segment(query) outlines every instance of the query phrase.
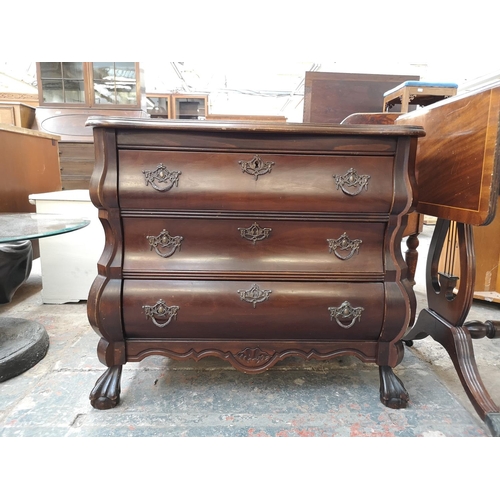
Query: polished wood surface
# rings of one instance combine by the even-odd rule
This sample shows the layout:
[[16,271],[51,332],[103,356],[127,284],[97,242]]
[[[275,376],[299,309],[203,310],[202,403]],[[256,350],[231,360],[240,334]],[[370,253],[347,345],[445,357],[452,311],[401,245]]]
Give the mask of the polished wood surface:
[[1,181],[0,212],[35,212],[35,207],[31,205],[28,198],[30,194],[42,192],[57,191],[61,189],[61,180],[59,166],[58,143],[58,136],[37,132],[20,127],[0,124],[0,163]]
[[287,121],[286,117],[281,115],[245,115],[223,114],[212,114],[210,113],[206,115],[206,120],[212,120],[235,121],[233,120],[242,121],[246,121],[283,122]]
[[341,122],[341,124],[370,124],[387,125],[394,124],[396,120],[402,113],[397,112],[365,113],[354,113],[344,118]]
[[482,225],[490,223],[495,215],[500,182],[499,147],[500,85],[492,88],[459,95],[402,116],[396,120],[396,124],[419,125],[423,126],[427,135],[419,141],[415,165],[418,188],[418,198],[417,211],[424,214],[474,225]]
[[402,337],[415,312],[416,302],[401,252],[401,238],[412,203],[413,161],[417,138],[424,134],[420,127],[378,126],[339,126],[238,122],[104,119],[95,117],[88,121],[95,129],[96,165],[90,184],[91,199],[98,208],[107,241],[88,300],[88,319],[99,336],[98,357],[108,368],[91,393],[92,406],[105,410],[119,402],[121,365],[155,354],[182,360],[218,356],[245,373],[261,373],[288,356],[300,356],[306,359],[326,359],[349,354],[380,366],[381,402],[391,407],[405,407],[409,395],[391,369],[403,359]]

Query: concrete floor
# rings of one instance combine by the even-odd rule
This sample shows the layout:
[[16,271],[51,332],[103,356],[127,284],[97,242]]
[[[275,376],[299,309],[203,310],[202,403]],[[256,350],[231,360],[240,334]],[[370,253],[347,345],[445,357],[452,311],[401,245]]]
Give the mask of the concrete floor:
[[[41,298],[42,279],[38,259],[29,279],[17,292],[11,304],[0,305],[0,316],[34,319],[45,327],[50,337],[50,348],[45,358],[29,371],[0,384],[0,436],[96,437],[101,436],[343,436],[490,436],[488,428],[478,417],[464,392],[449,358],[444,349],[430,339],[416,341],[413,347],[407,348],[402,363],[395,369],[410,395],[410,403],[407,409],[392,410],[379,403],[378,367],[362,363],[353,357],[345,357],[326,362],[305,362],[291,357],[262,375],[244,375],[221,360],[206,358],[198,362],[179,362],[156,356],[125,365],[122,377],[121,404],[111,410],[101,411],[91,408],[88,397],[98,376],[105,370],[96,357],[97,336],[88,325],[85,302],[59,305],[43,304]],[[476,359],[485,384],[494,400],[500,405],[500,340],[474,340]],[[420,310],[425,305],[424,272],[426,255],[433,227],[426,225],[420,239],[416,292]],[[469,319],[500,320],[500,304],[475,301]]]

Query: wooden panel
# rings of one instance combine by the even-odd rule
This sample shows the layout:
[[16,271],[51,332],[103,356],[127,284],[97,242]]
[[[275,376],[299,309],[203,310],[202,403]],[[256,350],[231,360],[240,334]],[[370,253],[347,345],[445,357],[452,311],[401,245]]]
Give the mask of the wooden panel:
[[500,86],[488,89],[459,95],[402,116],[396,120],[396,124],[424,126],[427,135],[418,141],[416,161],[416,176],[419,192],[417,210],[424,214],[474,225],[490,224],[495,214],[499,190],[500,168],[499,148]]
[[[330,220],[320,221],[257,219],[260,227],[268,229],[268,236],[255,243],[241,236],[241,230],[252,226],[257,220],[247,219],[202,218],[198,219],[172,218],[167,216],[146,219],[124,217],[123,224],[125,253],[123,271],[136,270],[149,271],[159,269],[168,274],[189,270],[193,272],[207,271],[216,272],[255,272],[278,273],[288,272],[359,273],[361,265],[364,273],[383,273],[382,250],[386,224],[378,223],[334,222]],[[164,229],[173,237],[182,236],[179,246],[157,247],[158,252],[150,246],[149,236],[158,237]],[[358,240],[354,247],[359,249],[351,253],[351,249],[342,250],[330,251],[329,239],[338,240],[345,232],[351,241]]]
[[16,122],[14,110],[12,106],[7,106],[0,104],[0,123],[12,125],[16,125]]
[[22,103],[6,102],[0,102],[0,123],[3,123],[13,125],[30,129],[34,121],[35,113],[35,108],[26,105]]
[[[266,154],[261,157],[263,162],[273,162],[272,169],[269,173],[256,177],[243,172],[239,162],[253,160],[255,153],[198,153],[159,151],[132,151],[119,152],[120,169],[119,191],[122,208],[139,209],[144,206],[144,199],[148,199],[148,208],[165,209],[186,209],[276,211],[295,211],[299,205],[303,211],[332,211],[357,213],[361,199],[368,212],[390,212],[393,198],[393,157],[370,157],[297,155],[293,156]],[[180,172],[178,185],[165,192],[161,192],[146,184],[143,170],[155,171],[160,164],[164,164],[170,172],[175,171]],[[336,186],[335,176],[344,176],[353,168],[359,176],[370,176],[365,187],[345,188],[350,192],[359,192],[355,195],[348,195]],[[156,185],[165,188],[167,184]]]
[[[248,291],[255,283],[250,281],[157,281],[125,280],[123,295],[124,334],[126,338],[209,338],[266,340],[283,339],[375,340],[379,338],[384,319],[384,283],[353,284],[349,283],[320,283],[258,282],[259,289],[271,291],[268,299],[255,305],[240,299],[239,290]],[[143,306],[154,306],[160,298],[164,300],[167,306],[179,306],[177,317],[166,326],[159,327],[146,317]],[[353,308],[362,307],[361,317],[349,328],[340,327],[330,316],[329,307],[339,307],[347,300]],[[158,319],[160,323],[166,321]]]
[[35,206],[30,204],[28,196],[34,193],[57,191],[61,189],[61,178],[60,174],[57,136],[34,132],[25,128],[6,125],[0,125],[0,171],[2,180],[0,190],[0,212],[35,212]]
[[59,144],[60,154],[61,176],[63,189],[88,189],[95,162],[94,154],[94,144],[77,142],[75,143],[63,142]]
[[[476,259],[476,276],[474,289],[476,294],[479,292],[495,292],[500,299],[500,274],[499,270],[500,262],[500,216],[497,216],[490,225],[485,226],[475,227],[473,232],[474,236],[474,243]],[[497,211],[500,210],[500,199],[497,206]]]
[[[365,113],[378,112],[382,109],[384,93],[407,80],[420,80],[419,76],[411,75],[358,74],[318,72],[306,72],[305,80],[303,121],[307,123],[341,123],[343,119],[354,113]],[[394,107],[393,111],[399,111],[398,107]]]

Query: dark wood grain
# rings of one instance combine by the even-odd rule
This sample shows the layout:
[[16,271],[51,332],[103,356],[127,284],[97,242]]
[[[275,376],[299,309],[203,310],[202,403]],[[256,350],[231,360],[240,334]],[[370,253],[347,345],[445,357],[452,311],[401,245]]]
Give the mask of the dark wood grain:
[[419,140],[416,158],[416,176],[419,192],[417,208],[418,212],[446,219],[473,225],[482,225],[490,223],[495,216],[500,180],[499,147],[500,85],[490,89],[457,95],[440,102],[402,116],[396,120],[396,124],[422,125],[427,135]]
[[[379,112],[383,110],[383,94],[387,91],[408,80],[419,80],[419,76],[413,75],[397,75],[324,72],[306,72],[304,92],[304,106],[303,121],[307,123],[339,123],[349,115],[360,112],[362,113]],[[399,111],[399,105],[393,111]]]
[[[213,121],[194,123],[94,118],[89,123],[95,127],[96,165],[91,181],[91,199],[98,208],[107,240],[88,302],[89,321],[100,337],[97,356],[110,369],[99,379],[90,397],[95,408],[108,409],[119,403],[119,365],[155,354],[181,359],[197,359],[217,355],[245,373],[259,373],[290,355],[319,360],[347,354],[383,366],[383,403],[399,408],[406,404],[404,393],[391,371],[403,358],[402,340],[416,303],[399,246],[413,202],[413,161],[416,139],[424,133],[420,127],[376,126],[311,126],[300,124],[225,123]],[[328,241],[343,237],[360,242],[355,252],[336,255]],[[273,167],[257,175],[246,172],[242,163],[258,156]],[[253,242],[240,233],[255,224],[270,231],[266,237]],[[154,178],[143,173],[160,167],[163,177]],[[163,233],[165,247],[157,248]],[[169,237],[177,238],[170,248]]]

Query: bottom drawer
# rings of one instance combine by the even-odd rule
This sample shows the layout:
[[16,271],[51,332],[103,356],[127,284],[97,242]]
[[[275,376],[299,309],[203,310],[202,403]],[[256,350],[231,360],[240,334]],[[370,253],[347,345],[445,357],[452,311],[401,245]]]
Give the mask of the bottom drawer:
[[227,281],[195,281],[125,280],[123,288],[123,312],[124,334],[127,339],[164,338],[171,339],[246,339],[269,340],[273,339],[341,340],[377,340],[383,326],[385,293],[383,283],[273,282]]

